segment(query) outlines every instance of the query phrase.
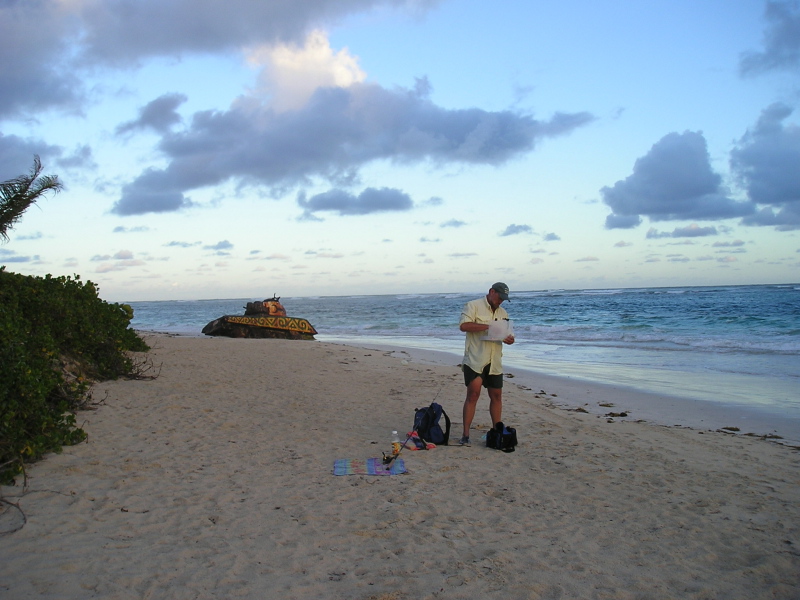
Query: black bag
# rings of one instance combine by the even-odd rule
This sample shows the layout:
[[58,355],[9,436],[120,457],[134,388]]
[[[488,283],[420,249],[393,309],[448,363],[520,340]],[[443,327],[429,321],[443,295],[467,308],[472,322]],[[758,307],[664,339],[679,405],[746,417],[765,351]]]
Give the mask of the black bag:
[[[415,409],[414,426],[413,431],[416,431],[418,435],[422,440],[438,445],[448,445],[451,424],[448,416],[440,404],[434,402],[428,407]],[[442,416],[444,416],[446,425],[444,431],[439,423]]]
[[514,452],[517,444],[517,437],[515,428],[505,426],[502,422],[498,422],[495,427],[487,432],[486,439],[486,443],[487,447],[504,451],[505,453]]

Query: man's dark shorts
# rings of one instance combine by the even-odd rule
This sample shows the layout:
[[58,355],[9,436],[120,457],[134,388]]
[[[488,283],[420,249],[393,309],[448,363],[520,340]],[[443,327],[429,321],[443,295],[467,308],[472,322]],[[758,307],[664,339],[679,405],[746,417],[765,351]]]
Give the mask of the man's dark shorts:
[[480,377],[482,378],[482,384],[484,388],[502,389],[503,385],[503,374],[489,375],[490,364],[486,366],[481,373],[476,372],[466,365],[462,365],[462,369],[464,374],[464,378],[465,386],[468,386],[475,378]]

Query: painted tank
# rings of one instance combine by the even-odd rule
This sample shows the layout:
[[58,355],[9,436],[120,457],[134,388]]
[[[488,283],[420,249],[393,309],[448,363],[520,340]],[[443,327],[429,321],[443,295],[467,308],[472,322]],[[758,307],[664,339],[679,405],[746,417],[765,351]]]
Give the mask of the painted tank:
[[222,316],[210,322],[203,328],[202,333],[211,336],[222,336],[236,338],[253,338],[298,339],[313,340],[318,331],[306,319],[288,316],[285,309],[276,295],[263,301],[247,302],[244,316],[232,315]]

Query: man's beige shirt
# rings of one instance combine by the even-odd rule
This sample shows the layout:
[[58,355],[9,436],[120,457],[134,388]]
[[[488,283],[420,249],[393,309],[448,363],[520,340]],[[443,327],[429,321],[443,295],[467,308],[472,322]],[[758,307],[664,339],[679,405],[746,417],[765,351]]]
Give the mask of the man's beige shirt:
[[[489,375],[502,374],[502,341],[485,341],[486,331],[481,332],[466,332],[465,349],[463,364],[467,365],[474,371],[481,373],[486,365],[490,365]],[[459,325],[468,322],[473,322],[483,324],[489,324],[493,320],[508,319],[508,314],[502,306],[493,311],[487,299],[484,297],[468,302],[464,307],[461,314]]]

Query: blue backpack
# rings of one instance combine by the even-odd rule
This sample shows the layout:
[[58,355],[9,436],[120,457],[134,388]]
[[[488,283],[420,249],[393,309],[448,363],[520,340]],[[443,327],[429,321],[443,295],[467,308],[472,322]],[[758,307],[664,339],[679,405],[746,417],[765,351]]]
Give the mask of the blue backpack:
[[[415,409],[414,426],[413,431],[416,431],[420,438],[425,441],[438,445],[448,445],[451,424],[448,416],[440,404],[433,402],[430,406],[422,408]],[[445,428],[443,431],[439,421],[443,415],[445,419]]]

